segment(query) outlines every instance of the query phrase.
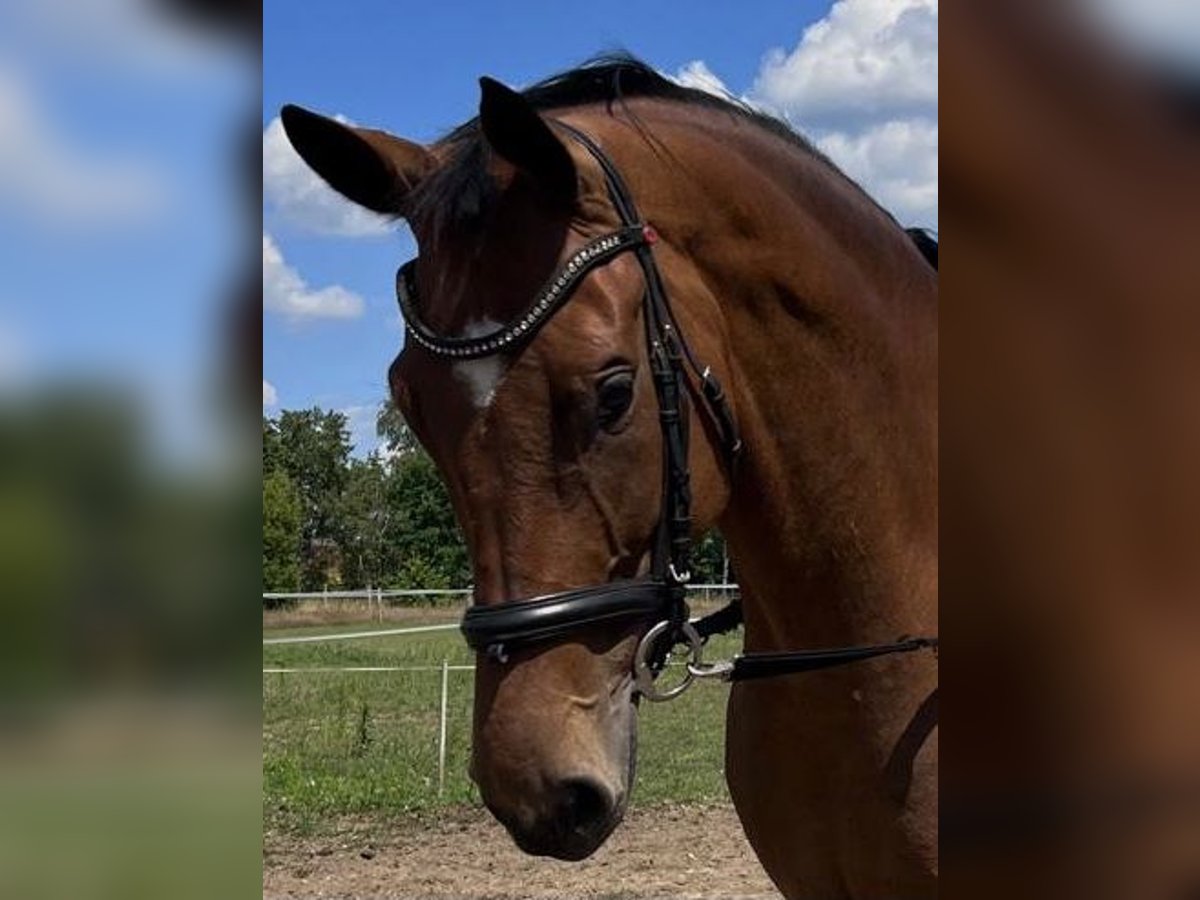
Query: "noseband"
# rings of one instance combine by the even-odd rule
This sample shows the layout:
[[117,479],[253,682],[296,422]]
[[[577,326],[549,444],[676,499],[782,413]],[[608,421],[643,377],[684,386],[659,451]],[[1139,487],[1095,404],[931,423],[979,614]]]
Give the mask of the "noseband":
[[[668,699],[683,691],[694,677],[712,676],[730,680],[785,673],[784,666],[753,666],[754,659],[768,654],[748,654],[726,663],[705,667],[699,656],[707,635],[737,626],[741,608],[735,605],[697,622],[690,622],[686,592],[691,576],[691,496],[688,463],[688,406],[684,404],[691,368],[700,386],[698,397],[718,432],[726,466],[731,472],[742,445],[734,418],[718,378],[698,362],[678,329],[652,249],[659,237],[651,226],[641,220],[631,194],[615,165],[589,136],[562,121],[553,124],[579,143],[597,163],[605,178],[609,198],[622,224],[618,230],[591,240],[572,255],[545,284],[527,310],[499,329],[478,337],[445,337],[431,330],[417,313],[416,259],[399,268],[396,286],[399,306],[412,341],[434,355],[455,360],[469,360],[517,350],[530,341],[594,269],[623,253],[632,252],[641,267],[645,287],[642,304],[651,375],[656,393],[663,446],[662,505],[651,553],[650,571],[646,577],[579,588],[493,606],[473,606],[466,611],[460,627],[470,647],[505,663],[511,649],[568,638],[580,631],[608,624],[643,624],[644,630],[634,658],[637,691],[651,700]],[[890,652],[902,652],[936,644],[936,639],[916,638],[894,644],[771,656],[791,656],[791,671],[803,671]],[[657,689],[654,681],[673,646],[687,644],[691,656],[685,680],[666,691]]]

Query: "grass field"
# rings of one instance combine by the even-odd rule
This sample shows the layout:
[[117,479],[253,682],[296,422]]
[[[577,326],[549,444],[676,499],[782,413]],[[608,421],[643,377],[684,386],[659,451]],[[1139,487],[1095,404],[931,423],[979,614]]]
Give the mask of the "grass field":
[[[444,792],[438,795],[437,758],[441,663],[471,665],[473,657],[456,631],[320,643],[263,646],[263,668],[429,666],[431,671],[350,673],[279,673],[263,675],[264,824],[269,828],[307,832],[339,817],[360,815],[407,816],[435,810],[443,806],[479,803],[478,795],[466,774],[469,751],[473,674],[467,670],[449,672],[447,761]],[[670,704],[642,704],[640,714],[639,768],[631,803],[642,806],[665,802],[722,802],[728,799],[723,774],[723,734],[727,685],[699,683]],[[361,622],[264,630],[264,637],[370,630],[380,625]],[[740,634],[714,638],[706,649],[706,659],[725,658],[741,647]],[[447,620],[445,612],[432,611],[402,624],[415,625]]]

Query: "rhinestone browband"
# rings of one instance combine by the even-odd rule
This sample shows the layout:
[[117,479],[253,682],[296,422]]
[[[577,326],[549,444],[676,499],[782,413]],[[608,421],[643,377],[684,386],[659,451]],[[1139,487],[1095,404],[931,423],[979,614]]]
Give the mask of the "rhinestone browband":
[[400,267],[395,278],[398,303],[409,333],[418,345],[437,355],[456,358],[479,358],[512,348],[531,338],[561,304],[571,295],[577,284],[590,270],[623,252],[644,243],[654,243],[656,236],[649,226],[639,224],[624,228],[592,240],[574,253],[546,284],[526,312],[508,324],[486,335],[470,338],[455,338],[438,335],[424,324],[416,309],[416,258]]

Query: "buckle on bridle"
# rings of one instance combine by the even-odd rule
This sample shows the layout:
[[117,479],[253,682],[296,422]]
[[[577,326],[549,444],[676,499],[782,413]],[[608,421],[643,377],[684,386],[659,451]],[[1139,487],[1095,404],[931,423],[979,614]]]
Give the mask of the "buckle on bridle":
[[486,650],[486,654],[491,658],[502,665],[509,661],[509,657],[506,651],[503,643],[495,643],[487,646]]
[[683,585],[689,583],[692,577],[690,570],[685,570],[681,573],[677,570],[673,562],[668,564],[667,573],[675,585]]

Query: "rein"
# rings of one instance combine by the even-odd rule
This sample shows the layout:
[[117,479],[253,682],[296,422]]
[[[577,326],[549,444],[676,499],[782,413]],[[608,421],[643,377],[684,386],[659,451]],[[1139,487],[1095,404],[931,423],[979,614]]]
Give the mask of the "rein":
[[[713,678],[729,682],[752,680],[806,672],[839,666],[884,655],[929,649],[936,655],[938,651],[938,637],[902,637],[893,643],[800,651],[760,652],[737,655],[730,660],[707,664],[698,659],[690,660],[687,665],[688,674],[694,678]],[[703,643],[713,634],[730,632],[743,623],[740,600],[734,600],[719,610],[691,623]]]
[[[633,252],[644,275],[643,318],[663,444],[662,507],[652,548],[648,577],[579,588],[493,606],[473,606],[466,611],[460,626],[469,647],[506,664],[511,648],[563,639],[583,629],[624,621],[655,623],[640,639],[635,655],[634,674],[637,691],[651,701],[667,700],[682,693],[697,677],[739,681],[817,670],[890,654],[937,647],[937,638],[906,638],[890,644],[809,651],[743,654],[724,662],[704,664],[701,648],[712,633],[731,630],[742,622],[739,600],[711,616],[692,621],[685,594],[691,577],[691,495],[688,462],[688,390],[717,428],[727,470],[732,473],[743,444],[722,386],[709,367],[700,365],[678,328],[652,249],[659,236],[642,218],[618,169],[590,136],[559,120],[552,124],[566,132],[592,156],[604,175],[609,196],[622,227],[588,242],[551,276],[527,309],[508,324],[480,337],[444,337],[423,323],[417,307],[417,259],[403,265],[396,275],[398,305],[413,342],[432,354],[456,361],[515,351],[533,338],[592,270],[624,252]],[[687,645],[690,657],[683,681],[665,690],[655,682],[675,646]],[[686,370],[690,369],[700,386],[697,393]]]

